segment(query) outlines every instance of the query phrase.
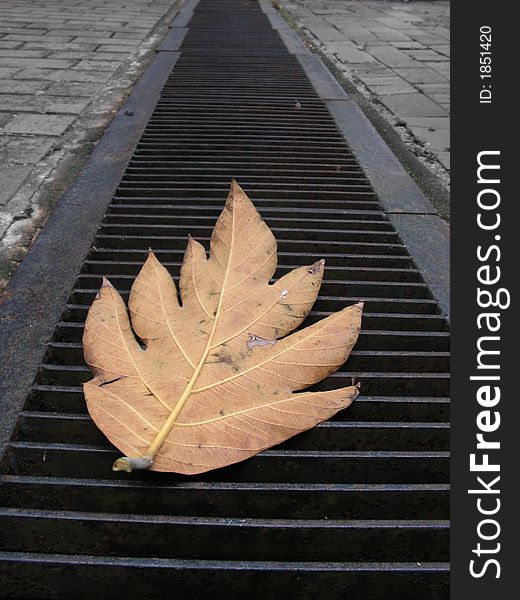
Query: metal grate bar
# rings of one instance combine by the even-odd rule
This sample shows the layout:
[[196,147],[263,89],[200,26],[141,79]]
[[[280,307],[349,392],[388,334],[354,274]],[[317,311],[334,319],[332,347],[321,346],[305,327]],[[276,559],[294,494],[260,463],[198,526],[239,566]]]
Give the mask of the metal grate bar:
[[[174,584],[176,598],[242,598],[247,594],[264,598],[356,597],[416,599],[445,598],[448,590],[449,444],[449,333],[434,298],[387,217],[364,172],[296,58],[290,54],[255,0],[201,0],[194,12],[175,65],[103,219],[56,329],[3,461],[0,558],[11,598],[169,597]],[[189,233],[206,244],[224,201],[231,176],[238,179],[275,233],[279,246],[279,276],[294,267],[325,257],[327,268],[321,294],[306,325],[360,299],[367,303],[360,340],[346,366],[313,389],[327,389],[349,384],[354,376],[362,382],[362,394],[352,407],[323,424],[245,462],[197,477],[141,472],[126,475],[109,470],[116,453],[88,417],[80,385],[91,377],[82,357],[83,321],[104,275],[108,277],[125,298],[150,246],[176,277]]]

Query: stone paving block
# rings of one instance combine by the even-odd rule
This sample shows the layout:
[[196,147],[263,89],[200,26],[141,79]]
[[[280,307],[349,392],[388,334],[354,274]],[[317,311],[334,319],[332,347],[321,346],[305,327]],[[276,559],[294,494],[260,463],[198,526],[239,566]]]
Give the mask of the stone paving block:
[[111,71],[85,71],[42,69],[25,69],[12,76],[16,79],[44,79],[52,81],[92,82],[105,82],[111,77],[112,73]]
[[33,165],[40,161],[50,150],[55,141],[51,138],[17,135],[0,135],[0,164],[4,165],[8,164],[12,165],[16,164],[21,165]]
[[27,94],[35,93],[45,89],[48,83],[43,81],[19,81],[11,79],[0,79],[0,94],[16,94],[14,93]]
[[140,43],[138,40],[128,39],[118,39],[107,37],[87,37],[83,35],[74,38],[74,42],[81,43],[91,43],[108,45],[129,46],[136,46]]
[[374,32],[377,37],[381,40],[387,42],[408,42],[412,41],[411,38],[404,33],[399,31],[391,30],[390,29],[385,31],[380,31]]
[[60,69],[64,69],[73,66],[74,61],[61,59],[59,60],[35,58],[23,58],[1,57],[0,55],[0,67],[5,66],[9,66],[21,68],[39,68]]
[[427,117],[446,116],[446,111],[436,103],[419,92],[412,93],[389,95],[384,95],[380,96],[380,100],[395,114],[401,116],[406,119],[408,117]]
[[423,83],[427,84],[446,83],[449,81],[442,75],[434,70],[421,66],[422,67],[410,68],[394,68],[395,72],[409,82],[416,84]]
[[24,114],[22,115],[17,115],[3,128],[3,132],[8,133],[20,133],[53,136],[61,136],[76,118],[68,115],[54,115]]
[[448,93],[426,93],[426,95],[437,103],[444,106],[445,105],[449,105],[450,101],[450,94]]
[[424,84],[417,84],[416,87],[428,95],[433,94],[449,94],[450,88],[448,81],[444,83]]
[[4,206],[8,204],[12,196],[16,193],[32,170],[32,166],[12,165],[14,166],[3,166],[0,172],[0,206]]
[[427,46],[431,45],[438,41],[439,37],[432,35],[432,34],[422,30],[407,30],[406,34],[410,38]]
[[312,30],[312,34],[316,37],[322,42],[330,42],[342,40],[344,39],[344,34],[336,29],[332,27],[328,28],[316,28]]
[[396,75],[379,75],[365,74],[359,77],[365,84],[370,85],[385,85],[390,86],[394,85],[405,84],[405,80],[400,77]]
[[127,54],[133,51],[132,47],[125,46],[103,45],[99,45],[96,50],[96,58],[98,53],[105,53],[103,52],[115,54],[117,53],[120,54]]
[[403,50],[405,53],[416,60],[423,62],[431,61],[432,62],[444,62],[449,60],[447,57],[429,49],[419,50],[412,49]]
[[410,93],[414,93],[416,92],[415,88],[411,85],[405,82],[394,85],[385,85],[369,84],[368,86],[372,92],[379,96]]
[[435,153],[446,168],[450,169],[450,137],[448,129],[443,129],[432,131],[430,129],[419,127],[412,127],[412,132],[425,143],[427,148]]
[[450,129],[450,119],[447,115],[446,117],[409,117],[407,120],[407,125],[412,126],[425,128],[440,129]]
[[9,68],[11,67],[0,67],[0,78],[8,78],[14,75],[19,69],[15,67]]
[[377,62],[367,63],[352,65],[352,70],[356,75],[357,77],[362,78],[366,76],[390,76],[394,74],[392,70],[388,67]]
[[93,51],[99,46],[96,44],[84,44],[72,42],[66,42],[62,43],[39,41],[41,42],[26,42],[23,46],[24,49],[42,49],[55,52],[60,51]]
[[0,94],[0,110],[24,113],[24,112],[51,113],[80,114],[89,102],[83,98],[47,96],[43,95],[11,94]]
[[402,10],[398,10],[400,11],[396,11],[397,17],[399,21],[406,23],[420,23],[424,21],[424,18],[418,15],[411,14],[406,12]]
[[414,41],[391,41],[390,43],[392,46],[401,50],[418,49],[425,49],[426,47],[422,44],[418,42]]
[[392,67],[413,67],[418,66],[419,63],[408,56],[403,52],[391,46],[381,47],[378,46],[371,49],[371,54],[385,65]]
[[0,39],[0,49],[9,49],[16,48],[22,46],[23,42],[9,41],[4,41]]
[[39,35],[43,35],[47,33],[47,29],[32,29],[29,31],[24,27],[12,27],[0,26],[0,36],[3,34],[26,34]]
[[81,96],[90,97],[100,90],[103,85],[102,83],[67,82],[56,82],[47,85],[50,86],[45,89],[46,95],[69,96]]
[[32,50],[23,48],[21,49],[5,49],[0,52],[0,57],[17,58],[42,58],[49,54],[49,50]]
[[333,53],[334,53],[343,61],[347,63],[373,63],[375,60],[372,55],[367,52],[360,50],[350,41],[342,41],[340,42],[329,42],[324,45]]
[[[0,239],[6,230],[12,233],[18,226],[17,217],[35,201],[34,191],[39,188],[48,169],[52,169],[53,160],[62,160],[62,153],[51,154],[52,149],[69,148],[90,150],[83,136],[93,128],[104,126],[128,86],[128,76],[139,71],[144,66],[144,50],[154,46],[158,36],[151,34],[153,28],[178,0],[54,0],[47,2],[36,0],[2,0],[0,7],[0,192],[9,205],[0,211]],[[131,68],[120,77],[114,78],[114,70],[126,63]],[[69,131],[79,115],[84,115],[81,126]],[[174,11],[158,30],[164,33]],[[0,243],[1,256],[6,250],[5,238]],[[101,92],[108,80],[107,93]]]
[[448,62],[425,62],[421,64],[423,64],[427,67],[428,67],[447,77],[449,77],[450,73],[450,63]]
[[396,18],[390,17],[379,17],[381,18],[376,18],[376,21],[391,28],[397,29],[398,30],[402,29],[404,25],[403,21]]
[[13,116],[12,112],[6,111],[8,112],[0,112],[0,129],[5,126],[12,120]]
[[113,39],[119,39],[117,40],[126,39],[134,40],[138,39],[142,39],[145,37],[145,33],[128,32],[124,31],[118,31],[120,32],[116,32],[113,36]]
[[71,41],[73,39],[72,36],[41,35],[43,36],[28,34],[10,34],[5,36],[4,36],[3,40],[9,40],[25,42],[34,41],[34,42],[43,41],[52,42],[54,41],[59,43]]
[[451,51],[451,46],[444,41],[446,40],[437,40],[442,43],[440,43],[430,44],[430,47],[437,52],[445,54],[449,56]]
[[[116,62],[120,65],[131,53],[130,49],[124,52],[115,53],[101,52],[84,52],[68,51],[54,52],[49,55],[49,58],[64,58],[68,56],[71,59],[82,61],[89,61],[91,62],[102,61],[104,66],[103,70],[113,70],[113,67],[105,66],[107,62]],[[78,64],[74,69],[80,66]],[[91,70],[90,68],[85,70]]]
[[77,64],[73,68],[77,70],[94,71],[101,70],[107,71],[109,70],[113,71],[117,69],[122,63],[122,61],[96,60],[82,60]]

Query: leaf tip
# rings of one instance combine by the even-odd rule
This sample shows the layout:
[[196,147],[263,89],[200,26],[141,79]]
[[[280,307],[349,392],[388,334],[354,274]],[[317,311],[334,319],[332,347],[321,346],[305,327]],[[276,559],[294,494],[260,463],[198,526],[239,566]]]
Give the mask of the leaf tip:
[[104,276],[103,275],[101,288],[105,288],[103,287],[109,288],[113,288],[113,286],[108,279]]
[[230,194],[233,195],[239,193],[244,193],[243,190],[235,178],[233,177],[231,181],[230,190]]
[[308,272],[310,275],[314,275],[318,273],[321,273],[324,267],[325,261],[326,260],[322,259],[314,263],[309,267],[308,268]]

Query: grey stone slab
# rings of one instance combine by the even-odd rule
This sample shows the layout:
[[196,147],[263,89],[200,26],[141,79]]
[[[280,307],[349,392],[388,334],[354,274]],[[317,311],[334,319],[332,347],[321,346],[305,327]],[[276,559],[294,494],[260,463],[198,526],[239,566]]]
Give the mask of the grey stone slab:
[[115,71],[122,63],[122,59],[118,61],[92,60],[81,60],[78,64],[73,67],[75,70],[94,71],[100,70],[107,71]]
[[405,82],[399,84],[393,85],[383,85],[373,84],[367,85],[373,93],[379,96],[394,95],[396,94],[413,93],[416,91],[413,86]]
[[406,80],[411,83],[422,83],[427,84],[444,83],[448,83],[448,79],[436,71],[427,67],[421,66],[422,67],[410,68],[401,68],[399,67],[394,69],[396,73]]
[[424,62],[423,64],[427,67],[428,67],[447,77],[449,77],[450,73],[450,63],[448,62]]
[[389,30],[379,31],[374,32],[377,37],[381,40],[387,42],[408,42],[412,41],[409,36],[404,33],[399,31]]
[[311,55],[312,53],[302,44],[300,39],[298,35],[295,31],[288,29],[279,29],[278,32],[282,40],[285,44],[289,52],[293,54],[302,54]]
[[61,60],[53,59],[27,58],[0,57],[0,67],[7,66],[7,67],[30,68],[38,68],[61,69],[69,68],[74,65],[74,61],[59,59]]
[[84,44],[72,42],[61,43],[40,41],[41,42],[25,42],[22,48],[33,49],[41,49],[50,50],[55,52],[62,51],[93,51],[97,48],[97,44]]
[[364,64],[377,62],[376,61],[373,56],[368,52],[347,46],[344,42],[332,42],[325,44],[327,48],[335,54],[336,54],[339,59],[346,64],[358,64],[362,63]]
[[298,59],[305,71],[307,75],[313,82],[316,90],[322,99],[344,99],[348,97],[345,91],[331,75],[321,60],[315,55],[310,55],[298,54]]
[[436,154],[437,157],[441,163],[446,169],[450,170],[451,166],[451,156],[450,152],[441,151],[437,151]]
[[390,67],[416,67],[419,63],[408,56],[403,52],[391,46],[381,47],[377,46],[370,49],[370,54],[376,58],[384,64]]
[[426,282],[440,306],[442,312],[446,315],[450,315],[450,254],[449,231],[445,223],[436,215],[424,215],[392,214],[388,217],[398,231],[403,242],[412,256],[416,265],[421,271]]
[[92,97],[100,90],[103,85],[102,83],[69,82],[52,82],[45,90],[45,95],[69,96],[79,96]]
[[113,36],[113,39],[122,40],[120,39],[141,40],[147,36],[145,32],[138,33],[134,32],[121,31],[117,31]]
[[13,116],[14,115],[10,112],[0,112],[0,129],[6,125],[12,120]]
[[28,32],[26,28],[20,27],[12,27],[0,26],[0,35],[7,34],[43,35],[47,33],[47,29],[32,29]]
[[450,118],[447,116],[443,117],[409,117],[407,120],[407,125],[412,126],[427,128],[441,129],[445,129],[449,130],[450,126]]
[[134,49],[127,46],[102,45],[98,45],[96,49],[96,54],[101,52],[102,53],[108,53],[117,54],[115,53],[123,54],[127,54]]
[[396,18],[390,17],[377,17],[376,21],[393,29],[397,29],[398,31],[403,28],[404,24],[403,21],[400,20]]
[[435,43],[440,38],[422,30],[407,30],[406,35],[410,38],[427,46]]
[[418,61],[425,62],[429,61],[432,62],[445,62],[449,60],[447,57],[434,51],[430,49],[417,50],[413,49],[408,49],[403,51],[412,58]]
[[0,135],[0,164],[21,165],[33,165],[39,162],[50,150],[54,143],[53,138],[48,138],[23,135]]
[[322,27],[320,28],[314,28],[311,30],[313,35],[318,38],[322,42],[330,42],[343,40],[345,37],[343,33],[332,27]]
[[140,44],[140,40],[126,39],[117,39],[110,37],[88,37],[82,33],[83,34],[72,39],[76,43],[91,43],[107,45],[130,46],[137,46]]
[[36,42],[41,41],[46,41],[51,42],[55,41],[59,43],[72,41],[72,36],[51,35],[47,35],[41,36],[30,34],[9,34],[4,36],[3,40],[10,41],[8,40],[27,42],[32,41]]
[[426,95],[435,102],[443,106],[443,105],[448,104],[449,106],[450,100],[450,94],[448,93],[441,93],[425,92]]
[[444,83],[419,83],[416,87],[428,95],[431,94],[437,94],[441,93],[445,94],[449,94],[450,90],[450,86],[447,81]]
[[381,76],[369,74],[360,75],[360,79],[368,86],[372,85],[391,86],[395,85],[406,84],[406,81],[400,77],[396,75],[381,75]]
[[[49,54],[49,58],[63,58],[68,57],[71,59],[83,61],[101,61],[114,62],[112,61],[123,62],[130,54],[132,49],[126,50],[128,51],[115,53],[111,52],[92,52],[70,51],[53,52]],[[110,70],[106,68],[102,70]]]
[[0,56],[6,58],[41,58],[46,56],[50,52],[47,50],[34,50],[22,48],[23,49],[5,49],[0,52]]
[[21,186],[33,168],[31,166],[27,167],[28,166],[15,165],[11,166],[1,165],[0,172],[0,206],[6,206],[9,202],[11,198]]
[[50,112],[72,114],[80,114],[89,102],[83,98],[76,98],[67,96],[59,97],[47,97],[43,95],[13,94],[0,94],[0,110],[10,110],[14,112],[31,112],[48,113]]
[[159,48],[160,51],[177,51],[180,47],[188,30],[186,27],[172,27],[168,35],[164,39],[160,45]]
[[65,70],[43,69],[24,69],[14,75],[14,79],[43,79],[51,81],[95,82],[106,82],[111,76],[113,72],[107,71],[83,71]]
[[438,128],[426,127],[410,125],[411,131],[419,138],[425,142],[432,149],[444,152],[450,152],[450,133],[449,129],[443,128]]
[[0,78],[2,79],[6,79],[11,77],[16,74],[19,69],[17,68],[0,67]]
[[0,79],[0,94],[13,94],[17,93],[24,94],[32,94],[43,90],[48,86],[47,82],[41,81],[31,81],[29,80],[25,81],[10,79]]
[[449,57],[450,55],[450,46],[448,45],[443,45],[445,44],[439,45],[435,44],[434,46],[432,43],[431,48],[434,50],[439,53]]
[[436,103],[419,92],[414,93],[400,94],[380,96],[380,100],[395,114],[404,118],[411,117],[427,117],[446,116],[446,111]]
[[0,49],[9,49],[16,48],[22,46],[23,42],[9,41],[4,41],[0,39]]
[[49,115],[24,114],[20,115],[16,115],[2,130],[7,133],[23,133],[40,135],[57,136],[62,135],[73,122],[75,117],[67,115]]
[[394,47],[398,49],[404,50],[413,49],[425,49],[426,47],[422,44],[418,42],[414,41],[393,41],[389,43]]

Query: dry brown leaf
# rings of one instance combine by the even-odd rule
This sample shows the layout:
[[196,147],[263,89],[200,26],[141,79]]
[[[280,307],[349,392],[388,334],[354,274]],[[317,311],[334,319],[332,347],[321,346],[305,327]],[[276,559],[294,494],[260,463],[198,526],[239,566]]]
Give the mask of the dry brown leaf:
[[[363,303],[352,305],[292,335],[286,335],[304,320],[315,302],[323,277],[324,261],[296,269],[269,285],[277,265],[276,239],[242,189],[233,181],[226,205],[213,230],[209,260],[202,245],[190,238],[180,273],[181,306],[174,281],[151,251],[133,285],[129,299],[130,322],[124,302],[112,285],[105,280],[88,313],[83,340],[85,358],[96,377],[83,385],[88,409],[97,426],[126,456],[115,461],[112,469],[129,471],[140,468],[195,474],[241,461],[327,419],[350,404],[359,392],[356,386],[321,392],[293,393],[323,379],[343,365],[358,337]],[[146,347],[137,342],[132,328]]]

